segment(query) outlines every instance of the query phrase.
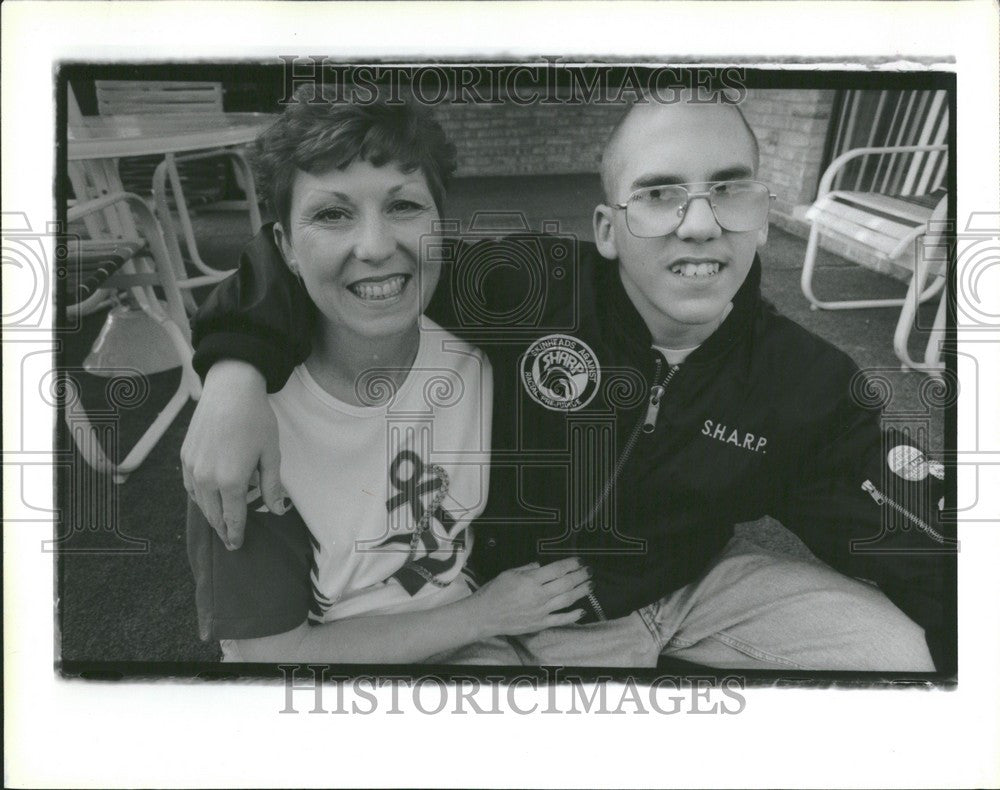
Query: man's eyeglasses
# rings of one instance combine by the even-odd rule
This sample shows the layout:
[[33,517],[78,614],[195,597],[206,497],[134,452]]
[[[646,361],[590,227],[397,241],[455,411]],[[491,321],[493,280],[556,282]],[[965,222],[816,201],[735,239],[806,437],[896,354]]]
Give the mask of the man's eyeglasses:
[[691,200],[698,198],[706,198],[721,229],[737,232],[756,230],[764,227],[772,200],[776,198],[765,183],[749,180],[734,180],[713,183],[708,190],[695,192],[687,189],[688,184],[682,184],[647,187],[632,193],[625,203],[613,204],[612,208],[625,210],[627,227],[635,237],[652,238],[668,235],[681,225]]

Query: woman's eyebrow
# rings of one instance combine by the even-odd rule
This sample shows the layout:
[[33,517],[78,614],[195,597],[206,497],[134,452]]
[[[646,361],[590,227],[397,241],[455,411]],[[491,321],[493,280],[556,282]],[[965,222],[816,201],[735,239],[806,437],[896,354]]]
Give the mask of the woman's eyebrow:
[[[350,194],[335,190],[328,190],[320,188],[314,188],[306,195],[305,200],[307,202],[312,200],[333,198],[347,202],[353,202],[354,200]],[[418,179],[412,179],[398,184],[389,188],[386,193],[388,195],[394,195],[408,187],[421,187],[423,183]]]
[[349,194],[334,190],[328,190],[316,188],[309,191],[304,198],[304,202],[333,198],[347,202],[353,202],[353,198]]
[[388,194],[394,194],[408,187],[424,188],[425,186],[423,179],[419,178],[414,178],[398,184],[388,190]]

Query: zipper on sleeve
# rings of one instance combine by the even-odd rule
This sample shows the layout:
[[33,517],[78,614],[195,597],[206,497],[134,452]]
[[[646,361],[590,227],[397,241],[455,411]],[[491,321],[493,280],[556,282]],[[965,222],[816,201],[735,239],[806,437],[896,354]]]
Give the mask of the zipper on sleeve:
[[878,490],[870,480],[865,480],[861,487],[867,492],[878,505],[887,506],[901,515],[936,542],[944,544],[946,541],[945,537],[935,530],[931,526],[914,514]]

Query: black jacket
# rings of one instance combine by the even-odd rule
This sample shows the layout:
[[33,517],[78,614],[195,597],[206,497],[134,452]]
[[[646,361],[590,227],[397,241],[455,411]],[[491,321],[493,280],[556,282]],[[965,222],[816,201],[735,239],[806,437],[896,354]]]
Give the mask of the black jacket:
[[[849,357],[776,312],[760,295],[760,261],[755,261],[723,325],[675,370],[652,348],[649,331],[622,288],[616,264],[600,258],[592,244],[526,234],[444,244],[445,268],[427,315],[488,353],[494,368],[493,462],[489,503],[477,523],[472,565],[486,579],[507,568],[572,554],[584,557],[596,574],[590,617],[618,618],[693,581],[732,536],[734,524],[771,515],[799,536],[817,556],[848,575],[871,580],[926,631],[938,668],[949,671],[954,665],[954,541],[938,520],[936,477],[909,483],[886,469],[886,452],[899,441],[883,434],[867,383]],[[196,367],[203,375],[217,358],[249,360],[264,372],[271,390],[280,389],[293,367],[307,357],[314,309],[308,295],[288,272],[266,228],[245,250],[238,274],[221,284],[200,310],[195,323]],[[539,372],[531,363],[547,350],[566,350],[569,367],[556,366],[556,379],[542,382],[558,403],[539,396]],[[561,395],[577,408],[568,411],[557,406]]]

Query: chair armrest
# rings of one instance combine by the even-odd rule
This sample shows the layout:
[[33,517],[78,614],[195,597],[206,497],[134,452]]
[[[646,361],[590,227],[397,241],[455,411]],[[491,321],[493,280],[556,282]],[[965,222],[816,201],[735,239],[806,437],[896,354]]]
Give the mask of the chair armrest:
[[912,145],[910,146],[895,146],[865,147],[852,149],[835,158],[826,169],[821,178],[817,194],[817,199],[830,192],[834,177],[845,164],[851,160],[861,156],[876,154],[880,155],[885,154],[922,152],[948,152],[948,145]]
[[157,275],[164,287],[164,294],[171,312],[171,317],[181,326],[187,326],[187,318],[178,287],[176,275],[158,223],[152,211],[142,198],[133,193],[119,191],[79,203],[68,210],[67,221],[73,221],[121,202],[128,203],[141,236],[146,242],[155,265]]
[[176,288],[176,279],[170,263],[170,257],[165,244],[156,218],[144,200],[136,194],[122,191],[118,191],[79,203],[70,208],[67,213],[67,221],[74,221],[87,215],[107,208],[121,201],[130,204],[131,210],[142,237],[146,242],[155,261],[161,265],[160,276],[165,278]]
[[95,198],[76,202],[68,209],[67,219],[72,222],[92,213],[105,209],[119,202],[137,203],[149,213],[148,207],[138,195],[123,191],[117,191]]

